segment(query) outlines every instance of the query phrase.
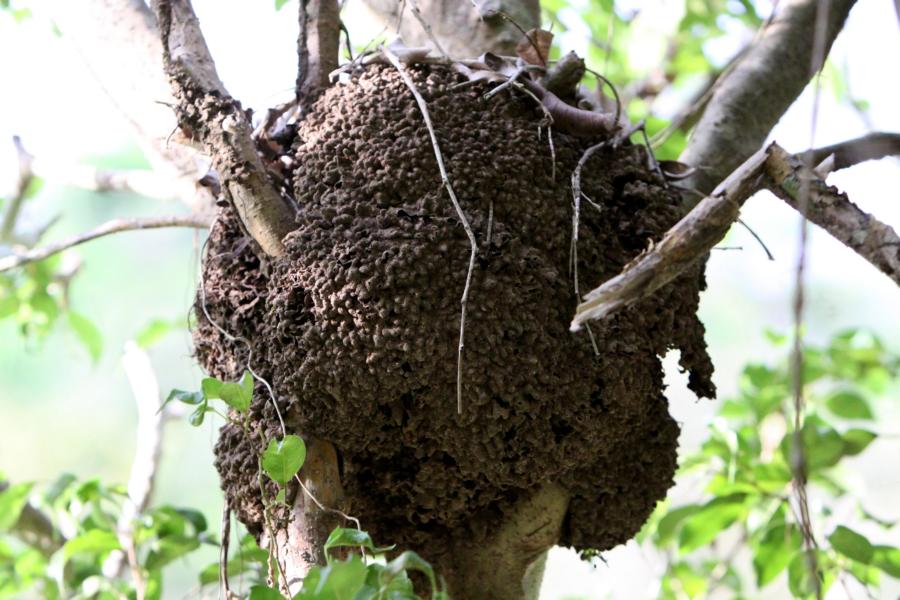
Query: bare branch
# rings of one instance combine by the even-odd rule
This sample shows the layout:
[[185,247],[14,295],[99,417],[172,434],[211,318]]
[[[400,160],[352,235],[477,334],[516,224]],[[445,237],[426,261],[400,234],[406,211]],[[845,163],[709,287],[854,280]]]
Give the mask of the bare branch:
[[879,132],[866,135],[861,137],[824,147],[809,150],[799,155],[801,159],[813,165],[818,165],[833,155],[833,162],[830,166],[829,172],[839,170],[870,160],[875,160],[889,156],[900,156],[900,133],[889,133]]
[[136,447],[127,488],[128,494],[117,523],[117,534],[124,551],[114,551],[103,564],[104,576],[117,577],[126,563],[130,567],[138,599],[144,597],[145,584],[137,558],[133,533],[134,521],[148,506],[152,495],[162,444],[164,416],[160,409],[161,398],[159,385],[148,354],[134,342],[130,341],[126,343],[122,361],[137,407],[138,414]]
[[157,13],[163,49],[163,60],[175,98],[175,111],[181,128],[204,145],[223,184],[223,189],[234,205],[246,230],[267,255],[277,256],[284,253],[283,239],[294,227],[294,210],[280,195],[268,177],[252,141],[250,123],[239,102],[230,97],[219,78],[189,0],[154,0],[154,5]]
[[211,224],[211,219],[205,216],[193,215],[139,219],[114,219],[92,230],[40,248],[29,250],[16,254],[0,257],[0,273],[33,262],[39,261],[73,247],[98,238],[117,233],[128,231],[176,227],[185,227],[207,229]]
[[300,0],[299,5],[299,34],[297,43],[298,61],[298,73],[296,83],[296,96],[303,113],[307,113],[315,99],[329,86],[329,74],[338,67],[341,26],[340,11],[337,0]]
[[713,193],[698,204],[680,221],[669,230],[662,240],[640,255],[625,267],[622,272],[586,295],[585,301],[577,307],[570,329],[577,332],[588,320],[602,318],[651,294],[673,280],[704,255],[723,238],[738,215],[741,205],[754,193],[760,189],[760,182],[768,152],[762,149],[751,157],[715,189]]
[[143,0],[55,0],[53,7],[54,19],[93,73],[97,81],[137,134],[137,140],[158,178],[170,182],[177,191],[179,199],[195,210],[209,210],[216,200],[207,189],[197,187],[196,182],[204,176],[208,167],[208,161],[199,160],[198,150],[179,135],[172,135],[176,128],[176,118],[169,107],[174,103],[163,67],[161,45],[154,16]]
[[325,564],[324,543],[332,529],[341,523],[341,512],[324,508],[344,505],[345,501],[336,451],[331,442],[307,437],[308,450],[304,467],[298,475],[298,483],[304,488],[297,491],[292,510],[292,517],[286,528],[278,528],[274,534],[279,556],[283,556],[287,586],[293,595],[299,591],[303,579],[311,567],[317,564]]
[[[690,143],[679,160],[699,169],[688,185],[706,193],[747,158],[760,148],[774,125],[802,91],[816,69],[811,70],[817,0],[787,0],[779,4],[780,11],[762,33],[757,41],[718,83],[707,107],[694,130]],[[855,0],[832,0],[825,35],[825,55],[843,25]]]
[[844,195],[820,179],[805,166],[799,157],[789,155],[780,147],[774,145],[769,149],[770,157],[765,168],[771,181],[769,187],[773,193],[799,211],[802,207],[799,201],[801,181],[805,178],[809,179],[809,191],[804,213],[810,221],[820,226],[835,238],[864,258],[900,285],[900,238],[894,229],[861,210]]
[[[577,307],[571,328],[575,332],[590,319],[600,319],[651,294],[674,279],[703,256],[723,238],[734,221],[743,202],[759,189],[768,188],[798,211],[805,210],[805,216],[879,269],[900,286],[900,238],[894,230],[858,208],[844,195],[821,180],[796,157],[788,154],[775,143],[756,153],[697,205],[680,221],[670,229],[661,241],[637,257],[617,275],[586,295],[585,301]],[[805,177],[809,183],[809,201],[803,209],[798,202],[801,183]]]
[[13,142],[18,156],[18,174],[15,191],[7,206],[0,224],[0,242],[5,242],[11,240],[15,231],[15,226],[29,186],[34,176],[32,167],[33,163],[33,156],[26,151],[19,137],[13,136]]

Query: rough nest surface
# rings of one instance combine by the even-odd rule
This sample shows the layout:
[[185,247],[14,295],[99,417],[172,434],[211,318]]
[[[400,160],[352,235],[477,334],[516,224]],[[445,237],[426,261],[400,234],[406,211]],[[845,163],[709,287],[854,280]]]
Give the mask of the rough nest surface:
[[[651,298],[592,328],[600,356],[594,354],[587,332],[572,334],[567,329],[576,304],[569,264],[573,205],[569,178],[584,150],[598,141],[554,132],[555,174],[546,129],[539,136],[541,113],[530,98],[503,95],[484,101],[485,83],[457,87],[459,76],[437,68],[413,67],[414,80],[428,102],[452,181],[478,240],[478,259],[468,306],[463,374],[465,409],[461,418],[456,411],[456,371],[460,302],[469,254],[468,240],[443,188],[421,113],[395,70],[373,66],[326,93],[297,131],[294,189],[301,209],[296,231],[288,237],[289,259],[261,262],[228,209],[213,230],[204,271],[208,312],[227,330],[249,341],[254,366],[273,384],[290,430],[331,440],[342,454],[344,486],[352,499],[351,511],[376,538],[416,549],[448,537],[483,535],[505,505],[544,480],[558,481],[573,492],[561,544],[604,550],[632,538],[673,481],[678,428],[667,412],[660,356],[676,347],[697,395],[712,396],[711,369],[696,311],[704,280],[699,270],[683,276]],[[580,282],[584,291],[612,276],[678,220],[678,199],[648,167],[644,148],[627,144],[595,153],[583,171],[582,189],[602,210],[583,203],[578,248]],[[222,484],[240,519],[258,534],[262,519],[256,475],[256,446],[237,429],[226,425],[216,449]],[[198,309],[196,352],[205,369],[221,378],[237,378],[248,358],[247,348],[221,337]],[[258,388],[251,416],[268,437],[280,432],[265,390]]]

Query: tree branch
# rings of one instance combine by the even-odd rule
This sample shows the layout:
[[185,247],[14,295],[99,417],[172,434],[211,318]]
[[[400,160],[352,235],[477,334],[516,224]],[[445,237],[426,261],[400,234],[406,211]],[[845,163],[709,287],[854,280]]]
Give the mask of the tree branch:
[[279,557],[283,558],[287,585],[293,595],[302,587],[302,580],[313,565],[325,563],[324,544],[333,528],[341,523],[342,513],[332,507],[343,506],[345,500],[340,475],[336,450],[331,443],[323,440],[308,438],[308,448],[306,460],[298,478],[305,488],[297,490],[292,509],[291,519],[287,526],[276,530],[275,539]]
[[805,178],[809,179],[809,191],[805,199],[804,214],[812,222],[821,227],[839,241],[864,258],[900,286],[900,238],[894,229],[861,210],[848,199],[846,195],[829,186],[806,167],[800,157],[791,156],[774,143],[769,149],[769,159],[765,166],[769,178],[768,187],[773,193],[799,212],[802,206],[799,201],[801,182]]
[[72,41],[73,45],[120,113],[129,121],[137,135],[137,140],[158,177],[171,182],[181,200],[196,211],[209,211],[216,200],[208,189],[196,187],[196,183],[206,174],[208,161],[199,159],[198,150],[179,135],[172,135],[178,125],[170,107],[174,103],[162,62],[162,49],[154,16],[143,0],[55,0],[52,14],[66,38]]
[[18,175],[14,194],[4,212],[0,228],[0,242],[6,242],[12,239],[15,232],[15,226],[22,206],[25,200],[28,188],[34,176],[33,167],[33,156],[26,151],[19,136],[13,136],[13,142],[18,156]]
[[575,332],[589,320],[602,318],[651,294],[674,279],[703,256],[724,237],[731,225],[737,218],[740,207],[752,194],[766,187],[798,211],[802,209],[797,201],[801,180],[808,177],[810,192],[804,215],[874,265],[900,286],[900,238],[894,230],[856,207],[846,197],[820,179],[796,157],[788,155],[781,147],[774,143],[756,153],[697,205],[665,235],[661,241],[637,257],[620,273],[586,295],[583,303],[578,306],[570,328]]
[[475,542],[468,538],[453,541],[448,552],[441,560],[442,573],[448,581],[450,594],[454,597],[467,598],[489,598],[493,600],[537,600],[545,553],[557,543],[570,500],[569,492],[555,483],[545,483],[504,511],[504,519],[493,528],[491,536],[486,540]]
[[154,0],[163,48],[163,61],[175,99],[175,112],[182,130],[202,143],[222,181],[224,190],[231,201],[248,233],[268,255],[278,256],[284,253],[283,239],[294,227],[294,210],[280,195],[268,177],[251,138],[250,123],[239,102],[229,96],[218,75],[189,0]]
[[125,346],[122,362],[133,394],[138,414],[136,446],[127,488],[128,494],[117,523],[117,534],[123,550],[113,551],[104,563],[103,572],[105,576],[113,578],[119,576],[127,561],[131,571],[138,598],[143,598],[145,585],[137,558],[133,533],[134,521],[148,506],[152,495],[161,452],[164,416],[160,408],[161,398],[159,384],[148,354],[132,341],[128,341]]
[[404,4],[397,0],[364,0],[364,4],[392,31],[398,28],[402,38],[407,46],[435,46],[435,39],[447,54],[456,59],[478,56],[487,51],[505,55],[515,55],[516,46],[523,36],[522,32],[538,27],[540,22],[540,11],[539,0],[475,0],[417,0],[416,4],[423,20],[431,26],[430,36],[416,18],[405,18],[401,11]]
[[[757,41],[719,82],[705,111],[694,129],[690,142],[679,160],[698,169],[687,185],[706,193],[761,147],[772,128],[799,95],[819,65],[811,71],[813,44],[816,25],[817,0],[786,0],[779,5],[780,11],[761,34]],[[831,0],[826,33],[826,55],[856,0]]]
[[40,248],[32,249],[16,254],[0,257],[0,273],[33,262],[39,261],[73,247],[98,238],[117,233],[128,231],[174,227],[187,227],[203,229],[209,228],[212,222],[211,218],[198,215],[138,219],[114,219],[92,230]]
[[301,113],[305,114],[319,95],[329,86],[329,74],[338,67],[341,26],[340,11],[337,0],[299,0],[299,24],[300,30],[297,43],[298,61],[298,73],[296,83],[296,96],[301,108]]
[[571,331],[577,331],[589,320],[602,318],[651,294],[673,280],[720,241],[738,216],[741,205],[759,189],[764,165],[769,153],[762,149],[751,157],[666,233],[662,240],[641,254],[625,267],[621,273],[585,295],[585,302],[578,305],[571,327]]
[[840,170],[870,160],[875,160],[889,156],[900,156],[900,133],[890,133],[880,132],[870,134],[851,140],[819,148],[809,150],[799,155],[799,159],[809,162],[806,164],[818,165],[833,155],[833,164],[830,164],[830,171]]

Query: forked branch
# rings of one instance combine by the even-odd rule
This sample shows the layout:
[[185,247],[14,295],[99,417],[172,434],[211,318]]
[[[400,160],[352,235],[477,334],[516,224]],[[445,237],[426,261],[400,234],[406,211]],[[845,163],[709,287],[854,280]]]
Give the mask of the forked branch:
[[[778,4],[778,12],[752,45],[736,63],[717,83],[708,105],[694,130],[687,148],[679,160],[698,169],[689,181],[688,186],[706,193],[761,147],[772,128],[799,95],[820,65],[811,70],[818,0],[786,0]],[[825,33],[825,57],[844,22],[855,0],[831,0]]]
[[156,11],[163,50],[163,60],[175,100],[175,111],[180,126],[185,133],[202,143],[222,181],[223,189],[233,204],[246,230],[267,255],[278,256],[284,253],[283,239],[294,227],[294,210],[275,188],[265,171],[252,140],[250,123],[239,102],[230,96],[219,78],[189,0],[155,0],[153,4]]
[[590,319],[600,319],[651,294],[673,280],[703,256],[723,238],[737,217],[741,205],[757,191],[767,188],[799,211],[801,207],[797,201],[801,180],[809,181],[809,196],[804,215],[874,265],[900,286],[900,238],[892,228],[857,208],[846,196],[824,182],[798,158],[790,155],[774,143],[755,154],[718,186],[711,195],[703,199],[656,244],[633,260],[622,272],[586,295],[583,303],[578,306],[570,328],[575,332]]

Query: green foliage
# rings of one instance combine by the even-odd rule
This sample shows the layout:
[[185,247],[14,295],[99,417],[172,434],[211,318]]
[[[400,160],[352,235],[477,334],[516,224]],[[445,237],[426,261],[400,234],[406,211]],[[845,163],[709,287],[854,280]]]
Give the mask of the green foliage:
[[[196,407],[189,417],[190,425],[199,426],[204,422],[205,416],[208,412],[218,412],[214,407],[210,406],[209,401],[219,399],[242,415],[246,415],[253,398],[253,375],[246,370],[238,382],[224,382],[212,377],[204,378],[201,383],[201,391],[195,392],[173,389],[162,404],[160,411],[170,402],[177,401]],[[227,420],[228,416],[222,415]]]
[[[125,550],[123,543],[133,544],[136,566],[145,584],[145,598],[160,599],[164,568],[173,561],[189,554],[202,545],[218,543],[206,532],[207,525],[203,515],[192,509],[163,506],[149,509],[127,524],[131,531],[130,543],[122,536],[123,514],[126,504],[126,492],[119,487],[106,485],[95,479],[79,482],[71,474],[64,474],[38,492],[31,483],[14,484],[0,493],[0,598],[27,597],[127,598],[135,595],[133,580],[128,577],[129,568],[122,569],[113,577],[103,571],[113,553]],[[34,517],[19,520],[27,503],[34,514],[40,514],[45,524],[39,531],[33,527]]]
[[298,436],[290,434],[279,440],[272,439],[262,455],[261,462],[263,469],[272,480],[283,486],[296,475],[304,463],[306,455],[306,448],[302,439]]
[[[728,589],[737,597],[752,595],[785,575],[792,595],[805,599],[816,592],[792,494],[794,477],[790,466],[796,462],[795,435],[790,432],[793,416],[789,366],[786,358],[777,365],[748,364],[743,371],[738,397],[725,400],[711,425],[710,436],[697,453],[683,460],[681,477],[694,477],[705,484],[705,500],[676,507],[661,505],[638,536],[673,556],[661,583],[662,598],[703,597],[718,589]],[[811,505],[811,517],[819,548],[814,551],[823,591],[843,572],[868,587],[878,586],[881,575],[900,577],[900,549],[873,542],[860,531],[895,525],[877,519],[865,511],[841,479],[847,459],[861,453],[878,438],[873,422],[877,414],[875,400],[897,382],[900,357],[890,353],[876,337],[860,331],[846,331],[835,336],[824,348],[806,348],[804,375],[806,415],[799,438],[803,445],[809,493],[816,500]],[[830,531],[819,530],[825,516],[832,514],[838,500],[857,504],[854,528],[839,524]],[[733,567],[738,550],[748,549],[753,571]],[[782,336],[768,335],[774,346],[783,348]]]

